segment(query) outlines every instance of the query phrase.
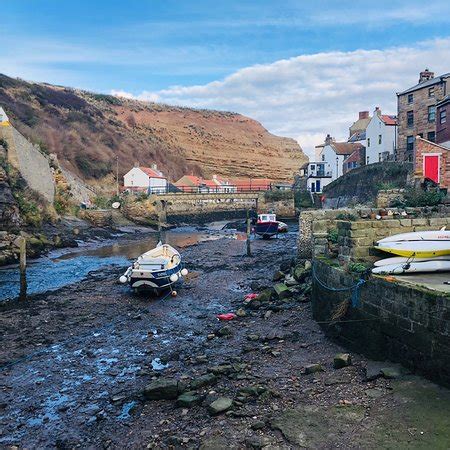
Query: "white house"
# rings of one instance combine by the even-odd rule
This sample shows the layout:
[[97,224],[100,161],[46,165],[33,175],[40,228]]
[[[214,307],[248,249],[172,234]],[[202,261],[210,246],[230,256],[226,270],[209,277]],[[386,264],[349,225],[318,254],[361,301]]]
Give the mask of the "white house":
[[320,161],[321,162],[309,162],[305,168],[303,176],[307,177],[307,188],[309,192],[316,193],[322,193],[323,188],[327,185],[332,182],[332,174],[331,169],[329,163]]
[[331,182],[343,175],[344,171],[343,165],[345,160],[358,149],[364,148],[364,146],[359,143],[345,142],[337,142],[329,135],[326,136],[325,143],[317,147],[319,150],[320,161],[328,164],[329,171],[331,172]]
[[377,107],[366,130],[366,164],[370,164],[387,160],[394,157],[394,154],[396,146],[397,122],[396,116],[382,114],[380,108]]
[[7,124],[9,120],[7,115],[2,107],[0,107],[0,123]]
[[158,170],[155,164],[151,168],[145,167],[135,167],[124,175],[124,188],[134,192],[138,191],[145,192],[152,194],[165,193],[167,192],[168,184],[166,177]]

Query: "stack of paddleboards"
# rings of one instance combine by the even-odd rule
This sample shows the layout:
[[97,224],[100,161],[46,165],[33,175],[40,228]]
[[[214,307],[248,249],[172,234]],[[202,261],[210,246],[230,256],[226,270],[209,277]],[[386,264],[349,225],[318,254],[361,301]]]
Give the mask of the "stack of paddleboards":
[[450,271],[450,231],[442,230],[437,231],[430,231],[403,233],[391,236],[378,241],[376,248],[380,250],[397,256],[377,261],[371,272],[375,274],[401,274],[408,273],[429,272]]

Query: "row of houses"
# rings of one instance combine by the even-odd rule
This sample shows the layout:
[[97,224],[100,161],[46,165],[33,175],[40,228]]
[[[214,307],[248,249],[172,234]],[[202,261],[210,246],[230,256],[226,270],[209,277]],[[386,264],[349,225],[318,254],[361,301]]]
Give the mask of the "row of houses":
[[450,147],[450,125],[446,118],[450,110],[450,97],[447,83],[450,79],[450,73],[436,77],[427,69],[420,73],[418,84],[397,94],[397,115],[383,113],[379,107],[375,108],[372,115],[367,111],[360,112],[358,118],[349,128],[348,141],[338,142],[328,134],[323,144],[316,146],[315,159],[301,167],[301,174],[306,180],[308,191],[315,193],[321,193],[324,187],[347,172],[361,166],[386,161],[410,161],[414,163],[415,172],[438,183],[441,181],[440,168],[444,166],[444,155]]
[[124,190],[130,192],[141,192],[155,194],[162,194],[170,192],[189,193],[230,193],[256,191],[265,191],[273,189],[284,190],[292,187],[281,183],[274,183],[271,179],[251,178],[227,178],[214,175],[211,179],[206,179],[193,175],[185,175],[175,182],[171,184],[155,164],[150,167],[134,167],[124,175]]

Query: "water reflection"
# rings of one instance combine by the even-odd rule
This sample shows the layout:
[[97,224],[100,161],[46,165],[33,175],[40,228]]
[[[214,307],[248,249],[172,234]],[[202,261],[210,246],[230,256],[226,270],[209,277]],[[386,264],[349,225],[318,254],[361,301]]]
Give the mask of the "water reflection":
[[[130,240],[125,238],[102,245],[97,244],[90,247],[79,248],[63,254],[55,253],[34,261],[30,261],[27,270],[28,294],[35,294],[58,289],[66,285],[79,281],[87,276],[92,271],[108,266],[121,266],[125,269],[130,262],[146,251],[155,247],[161,236],[157,233],[143,235],[141,239]],[[225,236],[237,238],[236,234],[232,233],[203,231],[199,232],[194,229],[186,228],[181,230],[168,231],[163,238],[166,242],[178,248],[182,248],[209,240],[219,239]],[[20,285],[20,275],[17,267],[8,267],[0,270],[0,301],[15,298],[19,295]]]

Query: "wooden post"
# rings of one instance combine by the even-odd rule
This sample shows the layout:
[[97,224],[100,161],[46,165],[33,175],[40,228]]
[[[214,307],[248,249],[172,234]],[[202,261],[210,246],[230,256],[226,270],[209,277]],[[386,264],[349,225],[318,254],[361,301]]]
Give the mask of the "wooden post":
[[19,245],[20,257],[20,291],[19,298],[22,300],[26,300],[27,296],[27,291],[26,268],[26,241],[25,237],[21,237]]
[[249,211],[247,208],[247,215],[246,213],[247,221],[247,239],[246,243],[247,251],[247,256],[251,256],[251,244],[250,240],[251,234],[251,223],[249,215]]

